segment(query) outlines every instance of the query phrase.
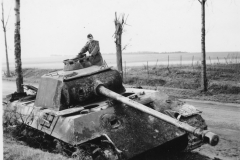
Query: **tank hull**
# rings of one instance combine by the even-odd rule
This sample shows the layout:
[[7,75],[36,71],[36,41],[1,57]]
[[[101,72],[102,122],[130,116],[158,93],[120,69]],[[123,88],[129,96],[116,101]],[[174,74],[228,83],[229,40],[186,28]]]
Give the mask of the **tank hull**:
[[[53,140],[57,141],[56,148],[63,148],[67,145],[68,155],[77,155],[81,160],[83,155],[94,158],[97,154],[108,159],[129,159],[150,150],[170,150],[174,151],[187,150],[192,150],[204,144],[204,135],[199,136],[204,130],[208,133],[206,124],[200,115],[201,112],[194,107],[171,97],[162,92],[150,90],[131,88],[125,88],[122,84],[122,79],[118,71],[108,68],[103,68],[100,66],[93,66],[81,70],[67,71],[59,71],[42,76],[39,89],[34,88],[26,85],[29,89],[33,89],[37,93],[32,96],[27,95],[13,94],[9,100],[6,109],[10,112],[9,116],[14,115],[19,122],[32,129],[38,134],[47,135]],[[185,125],[194,130],[193,132],[180,127]],[[195,130],[200,132],[195,135]],[[103,92],[103,87],[106,92]]]
[[[8,109],[13,110],[18,113],[19,121],[21,121],[27,125],[51,136],[63,142],[72,146],[77,146],[99,138],[100,137],[105,137],[110,140],[121,154],[127,159],[135,156],[139,154],[155,148],[174,150],[183,150],[187,148],[189,142],[188,138],[189,134],[173,125],[167,123],[162,120],[149,115],[145,113],[118,102],[106,99],[96,102],[90,105],[82,106],[85,110],[69,113],[59,116],[53,110],[35,106],[33,102],[22,102],[16,101],[8,104]],[[138,102],[148,106],[155,104],[156,109],[162,112],[173,108],[176,104],[172,103],[169,107],[169,104],[164,105],[162,99],[166,99],[165,94],[154,91],[138,89],[134,89],[128,88],[124,94],[130,96],[145,92],[142,97],[138,96]],[[198,121],[193,122],[194,117],[190,118],[192,124],[198,127],[206,128],[206,124]],[[175,144],[170,142],[181,139],[181,144]],[[200,145],[204,144],[200,139]],[[160,146],[167,146],[165,147],[158,147]],[[163,95],[160,98],[159,95]],[[87,110],[87,112],[81,112]]]

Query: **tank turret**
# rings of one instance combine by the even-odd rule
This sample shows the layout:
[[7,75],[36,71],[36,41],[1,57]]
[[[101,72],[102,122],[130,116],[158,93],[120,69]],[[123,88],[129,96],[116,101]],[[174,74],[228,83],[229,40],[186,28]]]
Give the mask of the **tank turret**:
[[120,94],[124,92],[125,90],[122,84],[122,79],[120,75],[117,71],[110,68],[105,68],[101,66],[91,66],[87,68],[83,68],[79,70],[63,71],[58,71],[46,74],[47,75],[42,76],[40,82],[35,104],[37,106],[42,106],[48,108],[53,108],[59,110],[68,109],[66,108],[71,108],[77,105],[82,105],[96,101],[101,97],[96,96],[94,92],[94,81],[97,79],[104,83],[105,86],[111,90]]

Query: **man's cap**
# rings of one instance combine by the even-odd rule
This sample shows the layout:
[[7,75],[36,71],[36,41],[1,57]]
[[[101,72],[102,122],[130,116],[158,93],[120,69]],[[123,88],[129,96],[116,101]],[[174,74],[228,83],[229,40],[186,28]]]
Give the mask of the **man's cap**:
[[87,37],[88,38],[93,38],[92,34],[88,34]]

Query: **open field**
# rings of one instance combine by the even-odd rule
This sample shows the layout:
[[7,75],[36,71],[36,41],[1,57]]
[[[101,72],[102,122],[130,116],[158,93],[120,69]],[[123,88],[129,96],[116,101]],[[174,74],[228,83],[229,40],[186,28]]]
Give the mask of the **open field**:
[[[140,66],[148,64],[151,65],[155,65],[157,60],[159,65],[166,65],[169,63],[170,65],[189,64],[200,64],[201,56],[202,54],[197,52],[175,53],[169,53],[171,52],[165,53],[143,52],[127,53],[123,52],[122,58],[122,62],[128,66]],[[37,57],[38,55],[34,55],[26,57],[22,56],[22,68],[28,68],[51,69],[61,69],[63,66],[63,60],[72,58],[77,55],[63,55],[43,57]],[[206,52],[206,64],[222,63],[223,64],[240,63],[240,52]],[[109,66],[116,66],[116,54],[102,54],[103,58]],[[13,57],[9,57],[10,69],[14,70],[15,63]],[[6,63],[4,57],[2,60],[2,68],[6,71]]]

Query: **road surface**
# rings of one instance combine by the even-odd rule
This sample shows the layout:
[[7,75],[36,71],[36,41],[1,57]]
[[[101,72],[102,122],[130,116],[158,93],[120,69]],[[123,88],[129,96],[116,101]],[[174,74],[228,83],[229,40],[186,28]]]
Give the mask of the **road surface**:
[[[226,104],[222,103],[210,102],[190,100],[185,100],[186,102],[195,106],[199,110],[203,111],[202,116],[206,121],[209,127],[209,129],[220,136],[220,141],[218,145],[214,147],[208,146],[210,145],[205,145],[193,151],[192,153],[181,155],[178,158],[185,160],[196,159],[202,159],[204,160],[213,159],[217,160],[217,158],[224,160],[226,159],[233,160],[240,160],[240,105],[234,104]],[[3,81],[2,90],[3,96],[12,93],[16,90],[16,86],[14,82],[7,81]],[[37,87],[38,87],[38,84],[31,84]],[[176,159],[176,157],[172,158],[166,158],[169,159]],[[155,159],[153,158],[149,158],[150,160]]]
[[240,160],[240,105],[236,104],[227,104],[211,102],[198,101],[193,101],[191,100],[186,102],[193,105],[197,108],[202,111],[203,111],[202,116],[205,119],[208,126],[210,130],[219,135],[220,135],[220,140],[219,144],[215,147],[213,147],[206,145],[200,148],[201,149],[196,149],[196,151],[204,155],[206,155],[212,158],[217,157],[218,157],[223,160],[228,159]]

